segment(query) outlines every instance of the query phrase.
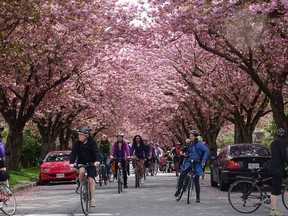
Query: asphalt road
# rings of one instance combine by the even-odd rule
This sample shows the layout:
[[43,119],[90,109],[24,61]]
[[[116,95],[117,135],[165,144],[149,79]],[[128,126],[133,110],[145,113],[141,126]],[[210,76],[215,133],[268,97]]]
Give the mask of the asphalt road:
[[[173,216],[177,215],[210,216],[221,216],[225,215],[229,216],[244,215],[237,212],[230,207],[227,198],[227,192],[222,192],[217,188],[210,187],[208,175],[204,185],[201,185],[201,203],[195,203],[195,192],[193,196],[192,204],[186,204],[186,194],[178,203],[173,196],[176,188],[176,178],[174,174],[160,174],[156,176],[149,176],[142,187],[138,188],[134,188],[134,176],[130,176],[128,180],[128,189],[124,189],[122,193],[118,195],[116,181],[105,186],[97,186],[96,190],[96,207],[91,209],[90,215],[105,216],[115,215],[116,216]],[[75,184],[53,184],[45,186],[38,186],[15,193],[17,199],[18,207],[17,211],[15,215],[44,216],[48,216],[53,215],[57,216],[74,215],[83,215],[80,205],[79,195],[74,193]],[[263,206],[251,215],[269,215],[269,206]],[[284,209],[281,202],[280,207],[288,216],[288,211]]]

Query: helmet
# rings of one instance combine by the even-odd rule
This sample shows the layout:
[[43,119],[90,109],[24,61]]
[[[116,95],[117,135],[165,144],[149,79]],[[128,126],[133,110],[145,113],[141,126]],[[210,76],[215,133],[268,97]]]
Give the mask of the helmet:
[[90,136],[90,132],[88,128],[84,127],[77,129],[77,133],[80,134],[84,135],[88,137]]
[[278,135],[276,136],[283,137],[286,135],[286,132],[284,128],[278,128],[276,134]]
[[1,123],[0,125],[0,131],[3,131],[4,129],[4,127]]
[[181,145],[181,143],[179,142],[177,142],[176,145]]
[[117,131],[116,136],[119,136],[124,137],[124,133],[122,132],[118,132]]
[[190,139],[186,139],[185,142],[186,143],[190,143],[192,141]]
[[195,130],[191,130],[190,129],[189,134],[192,134],[196,137],[198,137],[198,132]]
[[159,143],[156,143],[155,146],[159,146]]

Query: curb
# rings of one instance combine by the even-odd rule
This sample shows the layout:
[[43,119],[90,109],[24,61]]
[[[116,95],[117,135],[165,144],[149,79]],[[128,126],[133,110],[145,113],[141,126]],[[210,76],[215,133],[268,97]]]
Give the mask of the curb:
[[37,185],[37,182],[31,182],[29,183],[22,184],[18,185],[16,185],[10,190],[14,193],[16,193],[23,190],[34,187]]

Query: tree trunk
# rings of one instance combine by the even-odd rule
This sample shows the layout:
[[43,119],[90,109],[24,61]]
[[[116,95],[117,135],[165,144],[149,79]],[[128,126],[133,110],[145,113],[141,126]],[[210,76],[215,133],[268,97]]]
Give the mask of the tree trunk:
[[23,132],[24,128],[22,127],[10,127],[9,125],[9,133],[7,138],[6,149],[6,153],[5,157],[7,169],[13,171],[20,171],[21,165],[21,154],[23,142]]

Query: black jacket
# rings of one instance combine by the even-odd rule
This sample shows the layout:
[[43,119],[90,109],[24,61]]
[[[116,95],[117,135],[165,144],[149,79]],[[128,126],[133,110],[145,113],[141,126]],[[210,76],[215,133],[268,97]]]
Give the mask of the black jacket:
[[72,151],[70,157],[70,164],[73,164],[76,160],[77,158],[77,164],[84,164],[93,163],[96,161],[100,161],[101,159],[101,153],[98,145],[95,140],[91,137],[89,137],[87,143],[85,144],[78,140],[74,142],[72,149]]

